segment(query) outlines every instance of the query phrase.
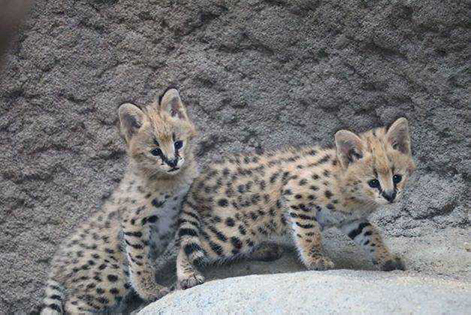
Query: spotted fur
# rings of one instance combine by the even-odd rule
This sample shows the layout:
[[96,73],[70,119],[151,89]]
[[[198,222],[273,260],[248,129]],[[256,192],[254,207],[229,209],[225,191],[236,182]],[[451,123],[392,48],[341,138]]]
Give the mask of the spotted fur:
[[178,234],[180,246],[177,263],[178,287],[188,288],[203,282],[204,278],[197,268],[198,264],[231,259],[240,256],[252,256],[258,259],[269,260],[279,258],[280,251],[276,244],[286,238],[294,243],[305,266],[310,269],[322,270],[335,267],[333,263],[323,252],[321,245],[321,230],[335,226],[344,232],[364,249],[374,263],[379,265],[382,270],[404,269],[403,263],[392,256],[384,244],[378,231],[366,218],[380,206],[391,203],[400,198],[407,182],[415,167],[411,154],[407,119],[401,118],[388,129],[378,128],[359,135],[343,130],[335,134],[336,149],[316,147],[294,148],[262,154],[234,155],[213,163],[194,181],[182,208]]
[[166,294],[169,290],[156,282],[156,269],[154,265],[154,259],[163,253],[166,247],[172,242],[177,228],[176,224],[182,201],[198,172],[192,151],[192,144],[195,133],[195,128],[189,119],[176,89],[170,89],[165,92],[160,101],[141,109],[131,104],[120,105],[119,112],[121,133],[126,141],[129,163],[122,181],[102,209],[93,214],[68,237],[53,258],[50,276],[45,292],[44,306],[41,314],[85,314],[107,310],[114,312],[118,310],[128,293],[133,289],[143,300],[155,300]]

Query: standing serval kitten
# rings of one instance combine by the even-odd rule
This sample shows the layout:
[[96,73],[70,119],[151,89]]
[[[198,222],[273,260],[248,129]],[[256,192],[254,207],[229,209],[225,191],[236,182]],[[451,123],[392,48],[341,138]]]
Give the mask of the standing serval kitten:
[[192,151],[192,140],[196,133],[194,126],[189,119],[176,89],[170,88],[160,97],[159,101],[142,109],[130,104],[124,104],[119,107],[120,130],[127,144],[127,152],[130,159],[124,178],[105,205],[78,228],[63,244],[53,259],[51,273],[47,285],[42,314],[59,314],[65,312],[73,314],[83,314],[117,308],[125,296],[133,289],[145,300],[155,300],[168,293],[168,289],[156,283],[154,266],[152,259],[161,254],[173,238],[176,231],[176,223],[182,200],[198,172]]
[[321,230],[335,226],[344,232],[365,250],[375,264],[385,271],[405,268],[399,258],[394,258],[384,244],[378,231],[366,218],[381,205],[392,203],[401,196],[409,177],[416,168],[411,155],[408,121],[401,117],[388,130],[381,128],[373,129],[358,136],[350,131],[342,130],[335,134],[336,149],[323,149],[319,147],[292,149],[257,155],[239,155],[226,158],[209,166],[194,182],[183,205],[178,234],[180,245],[177,261],[178,287],[185,289],[202,283],[205,279],[196,268],[195,264],[225,260],[250,253],[254,259],[269,260],[278,258],[281,252],[279,246],[265,242],[281,236],[290,236],[294,242],[304,265],[309,269],[322,270],[335,267],[333,262],[321,252]]

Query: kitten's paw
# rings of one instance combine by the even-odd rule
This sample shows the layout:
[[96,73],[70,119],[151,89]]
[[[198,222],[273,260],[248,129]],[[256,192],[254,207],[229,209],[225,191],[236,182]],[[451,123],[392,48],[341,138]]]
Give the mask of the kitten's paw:
[[319,271],[332,269],[336,266],[335,265],[332,260],[326,257],[321,256],[319,257],[311,257],[310,260],[309,264],[307,265],[308,269],[313,270],[319,270]]
[[180,280],[181,279],[178,280],[177,287],[179,289],[185,290],[204,283],[205,279],[201,274],[197,273],[194,273],[189,276]]
[[144,300],[149,302],[153,302],[160,299],[164,296],[171,292],[169,288],[158,285],[155,285],[151,287],[147,287],[144,291],[142,288],[138,291],[138,295]]
[[398,257],[395,257],[389,260],[380,265],[380,269],[383,271],[389,271],[398,270],[402,270],[402,271],[406,270],[404,262]]
[[159,299],[163,297],[171,292],[171,289],[167,287],[164,287],[158,291],[158,294],[157,299]]

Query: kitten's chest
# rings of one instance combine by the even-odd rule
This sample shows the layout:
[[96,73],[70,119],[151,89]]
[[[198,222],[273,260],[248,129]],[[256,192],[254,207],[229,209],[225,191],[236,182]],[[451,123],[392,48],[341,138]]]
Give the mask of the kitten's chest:
[[170,229],[172,229],[180,211],[181,206],[183,199],[183,195],[179,195],[181,196],[176,196],[166,201],[164,205],[156,214],[158,216],[158,220],[155,223],[152,228],[159,233],[164,233]]
[[161,247],[165,247],[173,238],[177,227],[177,222],[183,200],[190,186],[180,189],[171,196],[168,197],[159,208],[155,208],[152,212],[152,215],[156,217],[150,226],[151,232],[151,241],[154,247],[155,246],[157,251],[160,251]]

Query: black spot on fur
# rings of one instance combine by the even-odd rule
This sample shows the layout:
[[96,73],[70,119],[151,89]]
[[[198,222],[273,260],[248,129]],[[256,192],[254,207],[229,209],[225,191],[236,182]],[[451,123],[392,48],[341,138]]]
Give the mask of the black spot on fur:
[[147,222],[152,223],[154,223],[159,219],[158,216],[153,215],[155,216],[150,216],[147,218]]
[[158,208],[162,207],[165,203],[165,201],[160,201],[157,199],[153,199],[152,201],[152,205],[157,208]]
[[222,207],[226,207],[228,206],[228,202],[227,199],[221,199],[218,201],[218,205]]
[[232,227],[236,224],[235,223],[234,219],[230,218],[227,218],[226,221],[226,225],[230,227]]
[[119,290],[116,288],[112,288],[111,290],[110,288],[110,293],[114,295],[115,295],[119,294]]
[[213,242],[209,242],[210,247],[212,251],[216,253],[218,256],[222,256],[223,254],[223,248],[219,245]]
[[372,225],[368,222],[361,222],[358,227],[350,232],[348,235],[351,239],[353,239],[357,236],[362,233],[363,229],[366,227],[370,226]]
[[243,244],[239,238],[235,237],[231,237],[231,242],[234,247],[234,248],[239,249],[241,249],[243,245]]

